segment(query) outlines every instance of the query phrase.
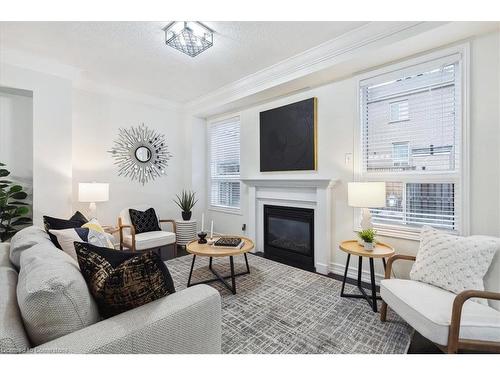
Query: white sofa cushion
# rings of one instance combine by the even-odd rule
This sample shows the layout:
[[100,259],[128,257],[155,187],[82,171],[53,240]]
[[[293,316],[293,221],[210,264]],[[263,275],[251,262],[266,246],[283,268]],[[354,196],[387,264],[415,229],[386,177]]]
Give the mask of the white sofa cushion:
[[[465,290],[484,290],[484,284],[483,280],[491,264],[494,255],[500,247],[500,239],[492,237],[480,236],[462,237],[436,230],[425,225],[421,232],[420,247],[410,273],[410,279],[433,285],[455,293],[459,293]],[[487,305],[487,301],[483,300],[477,301]]]
[[18,304],[27,334],[34,345],[39,345],[93,324],[100,320],[97,306],[91,294],[75,260],[65,253],[50,243],[50,245],[36,245],[21,253],[21,265],[17,287],[17,294]]
[[[425,337],[434,342],[441,345],[447,345],[449,329],[453,302],[456,295],[443,289],[418,281],[398,279],[386,279],[381,282],[380,291],[382,298],[391,308],[414,328]],[[469,300],[463,305],[460,334],[460,339],[469,339],[495,341],[500,342],[500,312],[490,307]]]
[[[136,250],[142,250],[154,248],[164,246],[175,243],[176,239],[175,233],[163,231],[154,231],[150,232],[146,232],[135,235],[136,246]],[[132,236],[124,234],[124,242],[127,247],[131,247],[132,243]]]

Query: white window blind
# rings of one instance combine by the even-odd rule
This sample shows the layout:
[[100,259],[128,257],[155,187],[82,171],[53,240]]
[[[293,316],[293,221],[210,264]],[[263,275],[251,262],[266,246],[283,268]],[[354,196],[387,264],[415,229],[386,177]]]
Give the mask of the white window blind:
[[391,102],[389,111],[390,117],[390,121],[394,122],[398,121],[402,121],[409,120],[409,107],[408,100],[403,100],[401,101]]
[[212,206],[234,209],[240,209],[240,123],[239,116],[226,120],[210,124],[209,132],[210,172],[210,202]]
[[455,55],[442,60],[438,60],[402,70],[380,75],[360,82],[361,157],[362,161],[361,179],[368,180],[386,181],[387,192],[386,207],[381,209],[372,209],[374,225],[379,229],[410,231],[417,231],[423,224],[458,232],[460,227],[461,137],[461,108],[460,55]]

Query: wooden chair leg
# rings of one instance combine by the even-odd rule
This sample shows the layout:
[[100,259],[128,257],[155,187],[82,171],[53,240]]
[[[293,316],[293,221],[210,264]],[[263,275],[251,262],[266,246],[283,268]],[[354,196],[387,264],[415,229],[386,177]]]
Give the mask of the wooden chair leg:
[[[446,353],[451,354],[457,354],[458,352],[458,337],[449,337],[448,342],[448,344],[445,350]],[[451,334],[450,336],[452,336]]]
[[386,305],[388,304],[383,301],[382,301],[380,313],[380,319],[382,322],[386,322],[387,310],[388,306]]

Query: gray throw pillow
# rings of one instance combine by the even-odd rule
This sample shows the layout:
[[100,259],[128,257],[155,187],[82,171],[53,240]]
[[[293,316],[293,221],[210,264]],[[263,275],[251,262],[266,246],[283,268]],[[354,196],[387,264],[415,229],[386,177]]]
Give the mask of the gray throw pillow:
[[76,261],[63,251],[56,249],[51,242],[50,245],[36,245],[21,254],[21,265],[17,289],[18,304],[25,327],[31,342],[36,346],[81,329],[98,322],[100,318],[96,304],[90,293]]

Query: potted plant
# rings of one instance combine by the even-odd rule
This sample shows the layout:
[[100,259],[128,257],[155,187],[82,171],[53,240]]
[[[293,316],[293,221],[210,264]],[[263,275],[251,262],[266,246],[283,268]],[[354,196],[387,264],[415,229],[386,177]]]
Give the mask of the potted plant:
[[186,221],[191,219],[192,212],[191,211],[194,206],[197,202],[197,200],[195,197],[195,192],[183,190],[180,195],[176,195],[176,199],[173,200],[179,207],[182,211],[182,218]]
[[6,165],[0,162],[0,242],[4,242],[8,240],[18,231],[25,226],[32,223],[31,218],[27,216],[29,213],[29,204],[21,201],[27,198],[27,193],[23,191],[22,186],[18,185],[11,181],[3,179],[11,173],[6,169],[2,168]]
[[368,251],[372,251],[374,247],[375,235],[376,233],[374,229],[365,229],[359,232],[359,236],[363,241],[364,249]]

